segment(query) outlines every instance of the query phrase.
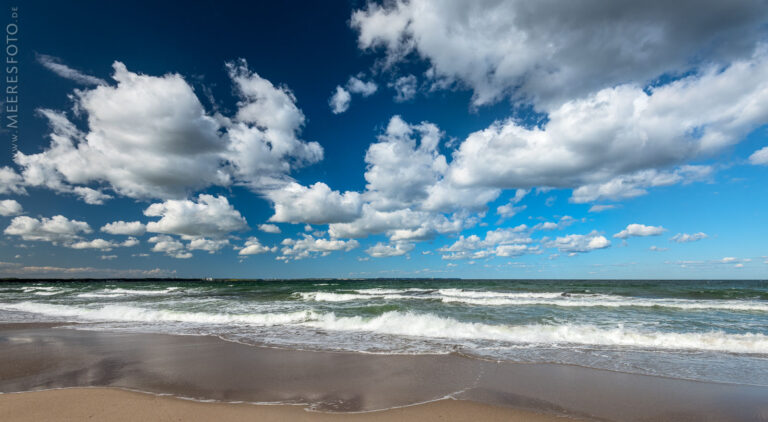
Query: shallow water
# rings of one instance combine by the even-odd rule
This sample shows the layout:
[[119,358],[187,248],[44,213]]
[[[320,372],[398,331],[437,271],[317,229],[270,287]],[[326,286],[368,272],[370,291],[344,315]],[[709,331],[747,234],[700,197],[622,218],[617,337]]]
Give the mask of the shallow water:
[[564,363],[619,371],[692,379],[768,386],[768,281],[610,281],[396,280],[309,280],[305,281],[125,282],[61,282],[0,284],[0,321],[73,321],[83,323],[77,328],[210,335],[247,344],[262,344],[299,349],[342,350],[370,353],[419,354],[460,352],[470,356],[497,360]]

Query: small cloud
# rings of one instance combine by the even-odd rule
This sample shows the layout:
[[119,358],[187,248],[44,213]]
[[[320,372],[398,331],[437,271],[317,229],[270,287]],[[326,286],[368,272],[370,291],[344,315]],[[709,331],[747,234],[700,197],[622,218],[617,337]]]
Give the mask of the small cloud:
[[625,239],[632,237],[637,237],[656,236],[661,234],[667,230],[660,226],[648,226],[641,224],[629,224],[625,229],[613,235],[614,238]]
[[85,74],[77,70],[71,68],[63,64],[59,58],[52,56],[37,53],[36,58],[39,63],[59,76],[83,85],[106,85],[105,81],[99,78]]
[[597,205],[592,205],[588,211],[588,212],[593,213],[597,213],[617,208],[617,206],[615,205],[601,204],[595,204]]
[[280,229],[277,225],[273,224],[260,224],[258,227],[259,230],[268,233],[278,234],[282,232],[281,231]]
[[708,238],[708,235],[702,232],[692,234],[682,233],[678,233],[669,240],[676,243],[684,243],[693,242]]
[[754,165],[768,165],[768,146],[759,149],[749,156],[749,162]]
[[397,102],[405,102],[414,98],[417,92],[417,78],[413,75],[408,75],[399,78],[387,85],[397,91],[394,100]]
[[649,250],[657,252],[663,252],[668,250],[668,248],[664,248],[660,247],[654,245],[649,248]]
[[333,114],[340,114],[346,111],[349,107],[351,100],[351,94],[347,90],[340,86],[337,86],[335,91],[329,100],[329,105]]

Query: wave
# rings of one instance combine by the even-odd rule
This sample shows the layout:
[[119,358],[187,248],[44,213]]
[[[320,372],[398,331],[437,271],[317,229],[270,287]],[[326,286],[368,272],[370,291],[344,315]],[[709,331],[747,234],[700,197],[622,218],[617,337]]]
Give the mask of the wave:
[[332,331],[367,332],[379,334],[440,339],[467,340],[486,340],[503,342],[515,345],[527,344],[557,347],[592,346],[641,348],[646,349],[695,350],[737,353],[768,354],[768,336],[756,333],[736,334],[720,331],[698,332],[677,332],[643,331],[618,325],[609,327],[584,324],[556,324],[500,325],[461,321],[428,313],[419,313],[391,311],[374,317],[365,318],[360,316],[345,317],[330,313],[319,313],[309,310],[281,313],[249,313],[237,314],[194,312],[150,309],[120,305],[108,305],[97,308],[92,308],[32,302],[0,303],[0,309],[27,312],[78,321],[162,323],[187,323],[207,325],[299,326]]
[[400,335],[419,337],[501,341],[505,342],[554,346],[613,346],[655,349],[692,350],[701,350],[737,353],[768,353],[768,336],[760,334],[731,334],[720,331],[697,333],[659,332],[645,332],[621,327],[607,328],[590,325],[577,325],[573,324],[551,325],[536,324],[516,326],[492,325],[480,323],[464,322],[431,314],[404,313],[392,311],[373,318],[351,317],[338,317],[334,314],[322,314],[319,319],[301,323],[301,325],[328,330],[357,331],[367,331],[381,334]]
[[121,305],[108,305],[98,308],[87,308],[64,305],[47,304],[32,302],[21,302],[12,304],[0,304],[0,309],[27,312],[62,318],[73,318],[77,320],[123,322],[176,322],[206,324],[241,324],[264,325],[277,325],[297,323],[305,321],[317,315],[311,311],[300,311],[288,313],[267,313],[233,314],[176,311],[170,310],[157,310]]
[[[354,291],[357,293],[311,292],[302,292],[295,295],[307,301],[342,302],[360,300],[437,300],[447,303],[486,306],[548,306],[571,307],[634,307],[653,308],[657,307],[690,310],[718,310],[768,312],[768,301],[748,300],[702,300],[680,299],[657,299],[630,297],[614,295],[555,292],[502,292],[449,289],[432,290],[426,289],[365,289]],[[415,292],[423,294],[408,294]]]

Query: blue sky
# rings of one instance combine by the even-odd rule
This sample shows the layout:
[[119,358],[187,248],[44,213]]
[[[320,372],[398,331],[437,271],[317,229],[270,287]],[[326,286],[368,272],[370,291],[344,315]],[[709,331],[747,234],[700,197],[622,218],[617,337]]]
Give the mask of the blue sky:
[[32,2],[0,16],[18,25],[19,130],[5,128],[8,98],[3,105],[3,139],[18,135],[18,155],[8,148],[0,158],[0,275],[11,277],[236,277],[240,278],[359,277],[568,278],[765,278],[768,268],[766,209],[768,202],[768,81],[767,8],[762,1],[668,3],[615,3],[609,9],[583,0],[559,6],[500,0],[474,2],[417,0],[380,3],[355,2],[297,3],[244,6],[236,3],[139,5],[130,9],[94,2],[78,9],[54,2]]

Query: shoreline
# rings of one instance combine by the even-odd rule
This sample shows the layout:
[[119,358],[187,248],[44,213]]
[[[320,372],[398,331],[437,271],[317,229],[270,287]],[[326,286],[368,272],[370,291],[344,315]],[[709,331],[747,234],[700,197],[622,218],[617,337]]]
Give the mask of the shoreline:
[[241,344],[209,336],[185,336],[63,329],[52,328],[67,323],[12,323],[0,325],[0,389],[3,393],[38,394],[45,390],[79,388],[118,388],[155,395],[181,397],[202,401],[214,400],[225,406],[238,402],[258,403],[314,410],[321,414],[346,415],[365,415],[455,401],[550,417],[568,417],[589,420],[657,420],[690,418],[694,420],[760,420],[768,414],[767,387],[697,381],[623,373],[568,365],[483,361],[456,355],[384,355],[280,349]]
[[401,408],[361,413],[326,413],[306,410],[299,405],[203,402],[170,396],[164,396],[116,388],[92,387],[75,387],[53,390],[0,394],[0,419],[27,422],[43,420],[55,414],[58,420],[79,420],[90,418],[99,420],[124,421],[152,420],[157,421],[207,421],[211,420],[228,421],[282,421],[286,420],[320,422],[341,420],[369,422],[395,420],[405,422],[460,421],[475,419],[487,421],[498,421],[563,422],[562,417],[466,401],[448,399]]

